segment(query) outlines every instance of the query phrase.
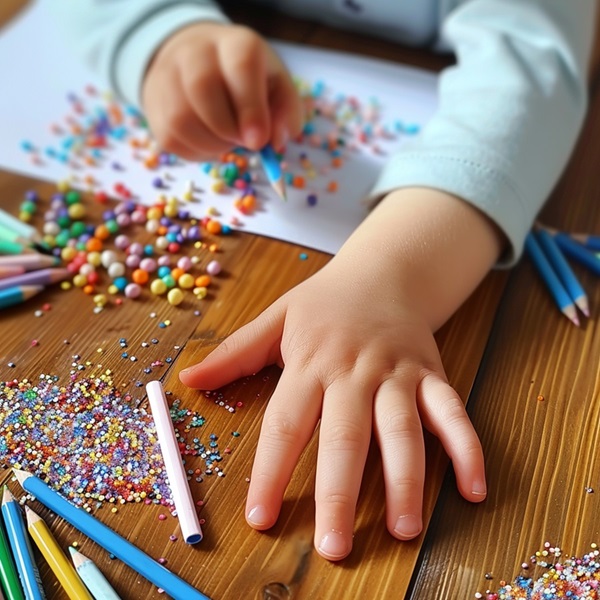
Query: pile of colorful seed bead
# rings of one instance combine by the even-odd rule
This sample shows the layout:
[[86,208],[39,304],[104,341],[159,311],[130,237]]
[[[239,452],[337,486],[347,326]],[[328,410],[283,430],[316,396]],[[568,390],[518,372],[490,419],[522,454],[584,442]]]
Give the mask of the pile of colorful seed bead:
[[[80,364],[71,372],[70,381],[64,385],[57,376],[41,375],[37,384],[26,379],[0,382],[0,465],[24,469],[38,475],[64,496],[87,510],[106,502],[115,507],[126,502],[139,502],[161,504],[172,510],[172,501],[152,418],[129,394],[121,393],[113,384],[110,372],[83,377],[84,365]],[[196,431],[204,425],[205,419],[195,412],[180,408],[180,401],[174,401],[172,413],[182,454],[185,458],[198,456],[204,460],[205,466],[188,471],[190,480],[202,481],[202,475],[225,475],[218,465],[223,460],[218,448],[216,433],[210,434],[205,444]],[[193,440],[187,441],[186,436],[192,429]]]
[[[546,542],[543,550],[536,553],[530,560],[531,564],[546,569],[544,573],[535,580],[531,577],[519,576],[511,583],[500,582],[501,587],[497,592],[488,590],[485,594],[477,593],[474,598],[488,600],[515,600],[519,599],[534,600],[600,600],[600,552],[595,543],[591,543],[591,551],[581,557],[573,556],[560,561],[561,549]],[[528,569],[530,564],[524,563],[523,568]]]

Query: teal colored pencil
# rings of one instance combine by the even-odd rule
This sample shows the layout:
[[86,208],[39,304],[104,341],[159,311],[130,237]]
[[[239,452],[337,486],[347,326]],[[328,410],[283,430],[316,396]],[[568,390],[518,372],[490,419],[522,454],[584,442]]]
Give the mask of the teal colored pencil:
[[78,574],[90,592],[96,600],[121,600],[121,599],[100,570],[94,562],[75,548],[70,545],[69,550],[75,568]]
[[286,200],[286,195],[285,184],[280,162],[274,150],[271,145],[267,145],[259,152],[263,167],[270,183],[273,188],[282,199]]
[[22,586],[25,593],[26,600],[46,600],[33,552],[21,513],[18,505],[10,491],[5,485],[2,500],[2,512],[7,530],[7,534],[16,564]]
[[36,499],[94,541],[158,587],[175,600],[209,600],[209,598],[147,555],[141,550],[84,510],[77,507],[69,502],[40,479],[30,473],[12,468],[15,476],[24,490],[33,495]]
[[0,290],[0,309],[7,308],[24,302],[40,292],[45,288],[41,285],[23,285]]
[[550,292],[562,313],[570,319],[575,324],[579,327],[579,321],[575,305],[543,252],[532,232],[530,232],[525,239],[525,248],[527,252],[542,278],[545,282]]
[[6,537],[3,525],[0,525],[0,580],[3,588],[6,594],[7,600],[24,600],[23,592],[19,580],[18,572],[13,558],[9,543]]
[[536,231],[536,236],[546,256],[562,282],[571,298],[584,315],[589,317],[589,304],[587,296],[584,290],[554,239],[552,235],[543,229]]
[[35,228],[13,216],[13,215],[0,208],[0,225],[2,225],[4,229],[12,230],[20,237],[38,241],[41,239],[39,234]]

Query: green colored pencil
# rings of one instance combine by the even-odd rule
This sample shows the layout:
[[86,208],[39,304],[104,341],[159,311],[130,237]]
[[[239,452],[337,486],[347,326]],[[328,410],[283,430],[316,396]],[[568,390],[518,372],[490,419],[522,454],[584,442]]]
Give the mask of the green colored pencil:
[[3,524],[0,524],[0,579],[4,592],[5,590],[7,600],[25,600],[24,595],[19,580],[18,574],[4,530]]
[[34,251],[29,247],[16,241],[12,241],[0,239],[0,255],[4,254],[17,255],[22,254],[31,253]]

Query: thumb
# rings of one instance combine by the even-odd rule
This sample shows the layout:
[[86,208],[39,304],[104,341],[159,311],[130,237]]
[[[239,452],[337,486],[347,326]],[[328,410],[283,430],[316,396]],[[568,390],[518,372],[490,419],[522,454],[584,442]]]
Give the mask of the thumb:
[[242,377],[256,373],[265,366],[276,363],[280,358],[280,343],[283,330],[285,312],[283,306],[275,304],[270,307],[255,319],[237,330],[215,348],[202,362],[180,371],[179,376],[181,382],[191,388],[208,389],[215,389]]

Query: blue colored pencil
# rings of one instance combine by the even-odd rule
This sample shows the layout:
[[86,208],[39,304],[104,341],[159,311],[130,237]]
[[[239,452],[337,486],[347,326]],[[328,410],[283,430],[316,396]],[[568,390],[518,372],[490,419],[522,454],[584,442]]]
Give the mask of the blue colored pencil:
[[570,319],[575,324],[579,327],[579,320],[577,316],[577,312],[573,302],[542,250],[532,232],[530,232],[525,239],[525,248],[532,261],[543,279],[562,313]]
[[69,545],[69,550],[75,568],[78,574],[84,583],[96,600],[121,600],[121,599],[97,566],[93,561],[73,547]]
[[573,240],[570,236],[564,233],[558,233],[554,235],[555,241],[561,250],[568,256],[587,267],[597,275],[600,275],[600,259],[592,252],[578,242]]
[[4,518],[7,534],[24,592],[26,600],[46,600],[33,552],[21,513],[18,504],[9,490],[5,485],[2,500],[2,514]]
[[267,145],[259,152],[263,167],[270,183],[273,188],[282,199],[286,200],[286,195],[285,184],[280,162],[274,150],[271,145]]
[[587,248],[593,251],[600,251],[600,235],[596,235],[579,233],[568,234],[571,238],[585,246]]
[[0,309],[7,308],[14,305],[19,304],[25,301],[43,290],[45,286],[37,285],[30,285],[28,286],[16,286],[0,290]]
[[48,508],[63,518],[80,531],[158,587],[162,588],[164,592],[175,600],[211,600],[197,590],[98,520],[90,514],[70,503],[49,487],[40,479],[30,473],[17,469],[13,469],[15,476],[24,490],[28,492]]
[[539,229],[536,233],[537,238],[545,254],[567,291],[573,301],[586,317],[589,317],[589,304],[587,296],[579,281],[559,248],[552,235],[543,229]]

